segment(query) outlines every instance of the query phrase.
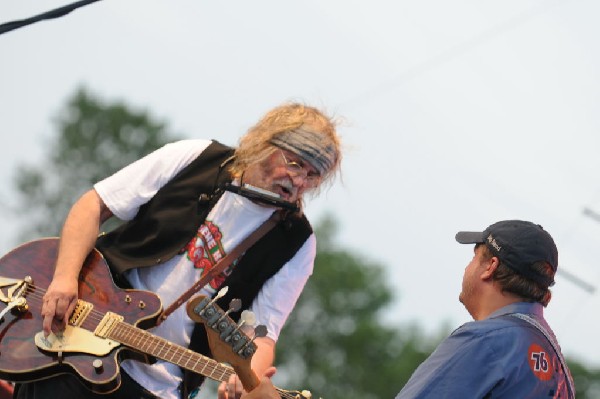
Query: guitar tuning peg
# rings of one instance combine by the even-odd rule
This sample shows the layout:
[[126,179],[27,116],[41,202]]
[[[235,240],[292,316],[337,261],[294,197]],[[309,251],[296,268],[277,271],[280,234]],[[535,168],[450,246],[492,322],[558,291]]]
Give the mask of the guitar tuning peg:
[[244,325],[252,325],[255,323],[256,319],[254,313],[248,310],[245,310],[241,313],[239,321],[236,326],[231,333],[227,335],[224,339],[225,342],[229,342]]
[[225,296],[228,291],[228,286],[226,286],[219,290],[214,299],[215,300],[216,300],[224,296]]
[[255,314],[251,311],[247,310],[245,310],[241,313],[240,318],[240,320],[238,324],[240,327],[244,324],[253,326],[256,322],[256,318]]
[[250,347],[256,338],[262,337],[266,336],[268,331],[266,326],[264,325],[258,325],[254,330],[254,337],[250,340],[244,345],[242,347],[239,351],[238,353],[244,353],[245,350]]
[[264,337],[267,335],[268,331],[266,326],[264,325],[258,325],[254,330],[254,334],[255,334],[252,340],[253,341],[255,340],[253,339],[260,337]]
[[233,299],[230,303],[229,305],[229,309],[225,312],[224,312],[222,316],[217,319],[211,326],[213,327],[217,326],[219,322],[227,317],[229,313],[239,310],[241,307],[241,300],[239,299]]
[[233,312],[238,311],[241,307],[241,300],[239,299],[233,299],[229,304],[229,308],[228,312]]
[[228,290],[228,286],[226,286],[217,292],[217,293],[214,298],[207,303],[206,304],[202,309],[201,307],[202,311],[203,311],[210,308],[217,300],[226,295],[226,294]]

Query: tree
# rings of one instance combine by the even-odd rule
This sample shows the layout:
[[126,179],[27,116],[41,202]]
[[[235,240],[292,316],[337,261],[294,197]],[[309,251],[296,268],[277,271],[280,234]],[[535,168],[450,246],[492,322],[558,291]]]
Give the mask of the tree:
[[585,365],[576,359],[570,358],[571,359],[566,359],[567,363],[573,377],[576,389],[576,395],[578,399],[595,399],[600,398],[600,368],[592,368]]
[[337,225],[330,216],[321,221],[316,230],[320,242],[313,274],[300,298],[281,335],[278,345],[277,362],[279,370],[278,379],[283,380],[282,386],[314,391],[314,396],[330,399],[369,399],[394,397],[408,379],[414,370],[431,352],[446,331],[434,337],[427,337],[417,325],[387,326],[382,321],[383,312],[389,309],[393,299],[391,288],[386,284],[383,266],[367,261],[364,257],[336,247],[333,242]]
[[154,119],[145,111],[136,111],[121,102],[105,103],[83,88],[78,88],[68,100],[66,106],[59,113],[55,121],[56,136],[49,139],[45,161],[40,165],[28,164],[20,165],[17,171],[15,180],[19,199],[17,212],[25,216],[28,224],[21,234],[20,241],[47,236],[58,235],[68,211],[73,202],[94,183],[170,141],[175,140],[175,136],[169,133],[165,123]]

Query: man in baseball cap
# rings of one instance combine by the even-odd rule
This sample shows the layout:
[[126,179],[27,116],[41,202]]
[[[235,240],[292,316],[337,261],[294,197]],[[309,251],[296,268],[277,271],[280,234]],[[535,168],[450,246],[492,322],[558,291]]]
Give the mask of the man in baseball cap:
[[[485,244],[492,254],[502,260],[505,265],[515,272],[543,286],[549,287],[554,284],[553,277],[558,265],[558,252],[553,239],[541,226],[530,222],[518,220],[508,220],[494,223],[482,232],[467,232],[463,231],[456,234],[456,241],[463,244]],[[538,261],[545,261],[550,265],[553,273],[540,273],[531,267]]]
[[456,234],[456,240],[463,244],[474,244],[474,256],[464,271],[462,289],[459,298],[474,320],[461,326],[442,342],[430,357],[420,365],[396,398],[482,398],[486,397],[503,398],[557,397],[571,399],[575,397],[575,387],[555,336],[542,315],[551,298],[549,287],[553,285],[558,265],[558,251],[551,235],[538,224],[520,220],[507,220],[492,224],[482,231],[462,231]]

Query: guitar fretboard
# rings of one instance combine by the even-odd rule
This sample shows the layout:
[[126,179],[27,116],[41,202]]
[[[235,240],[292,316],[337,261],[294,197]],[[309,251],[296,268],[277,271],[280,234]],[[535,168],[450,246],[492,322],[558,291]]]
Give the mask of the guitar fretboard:
[[124,322],[119,322],[109,334],[108,338],[121,343],[129,347],[144,353],[177,365],[187,370],[192,371],[217,381],[227,381],[235,372],[232,368],[184,347],[173,343],[167,340]]
[[[124,322],[118,322],[107,337],[111,339],[141,352],[177,365],[187,370],[195,372],[217,381],[228,381],[229,377],[235,373],[234,369],[228,366],[162,338]],[[276,387],[276,389],[282,398],[299,399],[308,397],[299,392],[289,391]]]

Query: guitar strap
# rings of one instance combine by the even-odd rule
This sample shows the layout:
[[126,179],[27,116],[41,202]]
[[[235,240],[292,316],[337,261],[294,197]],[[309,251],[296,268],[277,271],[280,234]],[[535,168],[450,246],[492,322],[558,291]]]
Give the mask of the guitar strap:
[[276,211],[267,220],[248,236],[230,252],[212,267],[209,272],[204,275],[176,300],[163,311],[156,322],[156,326],[160,325],[170,314],[185,302],[193,295],[216,277],[231,264],[234,260],[238,258],[278,223],[283,218],[280,211]]

